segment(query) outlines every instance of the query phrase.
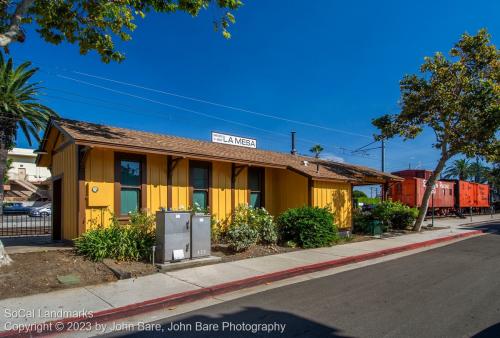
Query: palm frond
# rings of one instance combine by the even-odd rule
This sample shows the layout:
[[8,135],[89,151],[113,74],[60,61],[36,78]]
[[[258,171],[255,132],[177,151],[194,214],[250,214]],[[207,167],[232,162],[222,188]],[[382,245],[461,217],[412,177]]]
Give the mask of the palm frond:
[[25,62],[16,67],[10,57],[7,61],[1,52],[0,54],[0,118],[6,121],[11,127],[5,129],[11,134],[7,135],[7,142],[13,142],[17,135],[15,125],[21,130],[30,145],[32,145],[32,140],[40,140],[40,132],[46,125],[51,116],[57,116],[55,111],[39,102],[39,92],[43,89],[40,85],[40,82],[29,82],[36,73],[39,68],[31,68],[31,62]]

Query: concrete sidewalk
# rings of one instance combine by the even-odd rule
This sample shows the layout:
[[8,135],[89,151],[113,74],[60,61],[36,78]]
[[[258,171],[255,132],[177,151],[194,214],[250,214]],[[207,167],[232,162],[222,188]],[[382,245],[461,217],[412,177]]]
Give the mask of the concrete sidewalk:
[[[406,246],[408,251],[411,245],[457,235],[471,234],[474,229],[466,227],[469,220],[443,220],[435,220],[435,227],[449,227],[444,229],[374,240],[344,244],[331,247],[305,250],[206,266],[192,268],[164,273],[159,273],[134,279],[122,280],[115,282],[9,299],[0,301],[0,331],[8,331],[18,324],[24,325],[52,321],[76,316],[83,311],[90,312],[112,311],[115,309],[163,297],[188,292],[195,292],[226,283],[236,283],[241,280],[284,271],[314,264],[319,265],[325,262],[346,259],[353,256],[367,256],[385,249],[390,254],[395,249]],[[476,216],[474,221],[491,221],[490,216]],[[500,220],[500,215],[495,215],[493,219]],[[25,311],[32,311],[26,315]]]

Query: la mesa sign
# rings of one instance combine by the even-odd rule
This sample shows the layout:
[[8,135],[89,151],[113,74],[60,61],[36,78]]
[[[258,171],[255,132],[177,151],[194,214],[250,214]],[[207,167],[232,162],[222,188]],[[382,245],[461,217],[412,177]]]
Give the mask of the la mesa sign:
[[217,143],[227,144],[237,146],[251,148],[255,148],[257,147],[257,143],[256,139],[253,139],[230,135],[213,132],[212,133],[212,142]]

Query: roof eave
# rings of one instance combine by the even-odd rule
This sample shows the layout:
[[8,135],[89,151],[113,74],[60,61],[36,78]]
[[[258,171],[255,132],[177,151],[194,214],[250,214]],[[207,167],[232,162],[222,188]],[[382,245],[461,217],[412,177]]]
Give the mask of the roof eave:
[[281,169],[286,169],[286,166],[272,163],[256,161],[248,161],[227,157],[195,154],[188,152],[171,151],[167,150],[136,146],[129,145],[123,146],[104,142],[75,139],[75,143],[78,145],[82,145],[92,147],[98,146],[99,147],[123,151],[154,154],[169,155],[200,160],[204,160],[226,162],[248,165],[249,166],[257,166]]

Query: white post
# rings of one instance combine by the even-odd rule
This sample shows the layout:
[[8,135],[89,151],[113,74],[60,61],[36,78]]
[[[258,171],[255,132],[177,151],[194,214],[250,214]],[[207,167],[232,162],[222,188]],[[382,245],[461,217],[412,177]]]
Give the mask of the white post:
[[0,267],[9,265],[12,261],[10,257],[8,255],[4,247],[2,242],[0,240]]

